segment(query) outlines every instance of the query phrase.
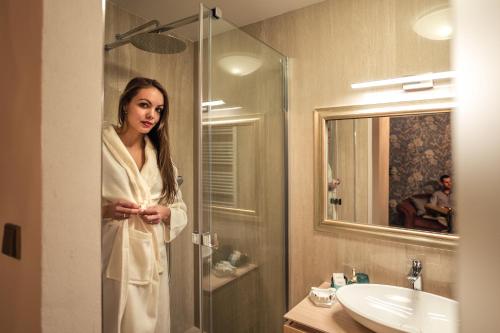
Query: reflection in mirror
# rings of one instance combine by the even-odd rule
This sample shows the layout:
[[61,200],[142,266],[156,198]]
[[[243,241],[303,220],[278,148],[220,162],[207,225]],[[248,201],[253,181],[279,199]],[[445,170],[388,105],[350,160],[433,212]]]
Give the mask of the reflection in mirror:
[[211,127],[205,131],[207,137],[203,142],[204,160],[203,177],[205,202],[211,202],[211,208],[220,211],[256,215],[256,189],[257,169],[256,165],[257,157],[257,137],[256,128],[257,118],[246,119],[242,118],[235,121],[228,120],[220,122],[205,122]]
[[327,120],[325,124],[327,175],[326,215],[328,220],[343,221],[444,233],[451,233],[455,231],[453,225],[454,215],[452,193],[452,180],[453,168],[451,148],[450,112],[440,112],[416,115],[390,116],[366,118]]

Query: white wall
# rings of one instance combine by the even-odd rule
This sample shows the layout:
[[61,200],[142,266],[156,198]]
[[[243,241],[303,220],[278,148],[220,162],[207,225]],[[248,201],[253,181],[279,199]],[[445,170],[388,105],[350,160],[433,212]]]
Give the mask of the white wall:
[[104,20],[101,0],[43,0],[42,87],[42,262],[42,309],[41,316],[43,332],[101,332],[100,252],[100,220],[101,130],[103,85],[102,81]]
[[500,0],[455,0],[457,31],[454,53],[454,59],[458,75],[457,83],[459,108],[455,116],[455,151],[458,182],[457,186],[460,235],[459,260],[459,280],[458,289],[461,306],[461,332],[498,332],[500,328],[500,319],[498,307],[500,296],[500,288],[498,282],[500,275],[499,255],[500,251],[500,229],[498,205],[500,194],[500,137],[499,133],[500,123],[500,42],[498,35],[500,28]]

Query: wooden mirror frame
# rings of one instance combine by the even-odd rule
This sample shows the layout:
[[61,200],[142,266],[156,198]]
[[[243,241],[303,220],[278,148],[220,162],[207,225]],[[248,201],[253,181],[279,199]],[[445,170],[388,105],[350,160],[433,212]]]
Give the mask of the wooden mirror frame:
[[327,147],[326,130],[326,121],[331,120],[368,118],[373,117],[410,115],[433,114],[443,112],[453,112],[455,104],[452,98],[385,103],[377,104],[355,105],[335,107],[324,107],[315,109],[314,114],[314,207],[314,224],[316,230],[331,233],[350,233],[402,242],[448,249],[456,249],[459,239],[457,235],[445,234],[393,227],[365,224],[347,221],[329,220],[326,215],[327,209],[326,205],[327,199],[327,158],[326,151]]

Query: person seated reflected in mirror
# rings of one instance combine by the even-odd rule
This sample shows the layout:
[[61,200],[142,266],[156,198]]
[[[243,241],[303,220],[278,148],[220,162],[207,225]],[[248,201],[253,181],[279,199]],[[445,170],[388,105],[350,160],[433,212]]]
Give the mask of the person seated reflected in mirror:
[[339,205],[341,202],[339,198],[337,197],[337,193],[336,189],[340,184],[340,179],[336,178],[333,178],[333,173],[330,164],[328,164],[328,171],[327,178],[328,176],[327,185],[328,194],[327,197],[327,217],[331,219],[337,219],[337,214],[336,205]]
[[447,175],[442,175],[440,178],[440,190],[434,192],[430,198],[429,203],[425,207],[433,216],[440,217],[444,218],[448,226],[448,231],[452,233],[452,218],[453,212],[452,189],[452,181],[451,176]]
[[328,191],[333,191],[338,187],[336,186],[340,185],[340,179],[336,178],[328,182]]

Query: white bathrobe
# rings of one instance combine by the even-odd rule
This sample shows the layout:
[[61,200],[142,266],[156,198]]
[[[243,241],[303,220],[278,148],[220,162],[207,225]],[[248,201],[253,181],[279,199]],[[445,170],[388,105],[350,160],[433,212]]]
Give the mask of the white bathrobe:
[[[170,316],[168,278],[168,267],[165,243],[173,240],[187,224],[186,206],[182,200],[181,192],[178,188],[174,203],[169,206],[171,210],[170,226],[168,227],[163,223],[153,225],[144,223],[138,216],[132,216],[126,220],[104,219],[102,225],[103,316],[103,333],[170,333]],[[103,180],[102,193],[103,205],[121,199],[136,203],[144,208],[161,203],[162,182],[157,163],[156,150],[146,136],[145,154],[146,160],[140,171],[135,162],[111,125],[105,125],[103,131]]]

